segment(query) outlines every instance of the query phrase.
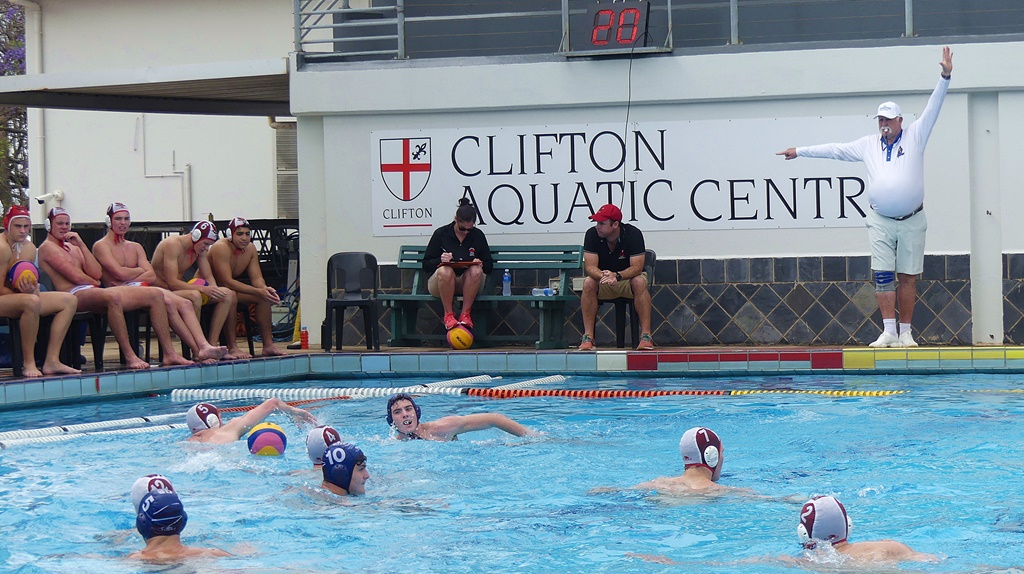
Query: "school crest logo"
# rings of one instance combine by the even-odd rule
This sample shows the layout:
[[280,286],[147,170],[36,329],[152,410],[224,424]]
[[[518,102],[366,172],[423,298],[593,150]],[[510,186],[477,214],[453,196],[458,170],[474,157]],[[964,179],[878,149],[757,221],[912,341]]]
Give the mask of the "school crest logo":
[[431,138],[397,138],[380,140],[380,172],[385,185],[393,196],[402,201],[413,201],[425,190],[431,171]]

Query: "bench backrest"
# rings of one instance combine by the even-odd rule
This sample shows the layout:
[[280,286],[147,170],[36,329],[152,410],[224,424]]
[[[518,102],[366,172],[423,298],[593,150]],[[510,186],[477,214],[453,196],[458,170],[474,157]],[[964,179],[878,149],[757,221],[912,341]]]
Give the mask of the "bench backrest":
[[[571,283],[569,274],[582,270],[583,253],[581,245],[491,245],[490,251],[494,261],[494,269],[488,278],[484,289],[500,284],[503,269],[518,270],[555,270],[564,290]],[[413,245],[403,245],[400,249],[398,264],[399,269],[421,271],[426,247]],[[414,273],[412,289],[413,294],[426,293],[426,278],[424,273]]]

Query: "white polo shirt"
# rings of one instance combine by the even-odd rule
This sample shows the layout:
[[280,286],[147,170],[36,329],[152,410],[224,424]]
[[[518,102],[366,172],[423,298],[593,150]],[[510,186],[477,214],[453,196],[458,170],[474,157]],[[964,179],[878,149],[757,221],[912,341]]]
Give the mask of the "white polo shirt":
[[844,161],[863,161],[868,171],[867,193],[870,207],[885,217],[901,217],[911,213],[924,203],[924,154],[926,145],[939,114],[950,81],[940,77],[920,118],[909,125],[904,126],[899,138],[889,147],[880,134],[869,135],[849,143],[837,143],[795,148],[798,157],[827,158]]

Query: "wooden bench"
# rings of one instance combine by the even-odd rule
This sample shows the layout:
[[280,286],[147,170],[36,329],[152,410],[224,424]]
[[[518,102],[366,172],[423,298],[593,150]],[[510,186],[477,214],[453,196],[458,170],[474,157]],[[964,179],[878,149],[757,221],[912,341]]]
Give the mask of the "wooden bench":
[[[473,310],[475,344],[486,346],[510,342],[534,342],[536,349],[563,349],[569,347],[563,336],[566,303],[578,300],[578,296],[571,291],[571,274],[581,273],[583,253],[581,245],[513,245],[509,246],[490,246],[494,267],[477,297]],[[439,319],[437,333],[416,333],[417,311],[422,305],[441,301],[427,292],[428,277],[422,267],[426,246],[401,246],[397,267],[413,273],[412,286],[409,293],[383,293],[378,296],[383,306],[391,309],[391,337],[388,346],[409,346],[418,344],[422,341],[445,341],[445,335]],[[489,329],[490,313],[503,303],[528,302],[531,308],[539,309],[539,334],[536,339],[530,334],[490,334]],[[512,296],[504,296],[500,293],[502,273],[508,268],[515,278],[517,271],[538,271],[538,285],[523,286],[514,284]],[[560,288],[557,296],[531,295],[532,287],[548,287],[548,276],[558,279]]]

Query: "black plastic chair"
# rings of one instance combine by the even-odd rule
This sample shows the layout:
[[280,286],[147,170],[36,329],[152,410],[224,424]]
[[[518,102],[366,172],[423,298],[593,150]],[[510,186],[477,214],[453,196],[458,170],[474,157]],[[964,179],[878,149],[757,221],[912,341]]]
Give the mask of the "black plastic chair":
[[344,321],[344,310],[349,307],[362,308],[367,349],[380,350],[379,336],[378,287],[378,264],[374,255],[366,252],[343,252],[332,255],[327,265],[327,288],[326,313],[322,334],[322,346],[325,351],[330,351],[335,335],[338,341],[337,348],[341,348],[342,336],[341,332]]
[[[629,318],[632,346],[639,345],[639,318],[633,303],[633,298],[621,297],[612,299],[598,300],[598,306],[607,303],[613,303],[615,307],[615,322],[616,344],[617,348],[625,348],[625,323],[627,309],[629,313]],[[656,253],[648,248],[645,253],[644,271],[647,271],[648,289],[655,284]]]
[[[244,303],[238,303],[236,306],[236,316],[241,313],[242,317],[241,322],[244,328],[249,354],[255,357],[254,338],[258,332],[258,326],[250,313],[250,304]],[[213,304],[202,306],[200,313],[200,323],[204,333],[209,334],[215,307]],[[186,345],[182,343],[182,356],[191,360],[191,349]],[[219,340],[221,334],[216,334],[211,343],[216,345],[213,340]],[[147,358],[148,356],[148,345],[147,347]],[[162,361],[162,350],[160,356]]]

